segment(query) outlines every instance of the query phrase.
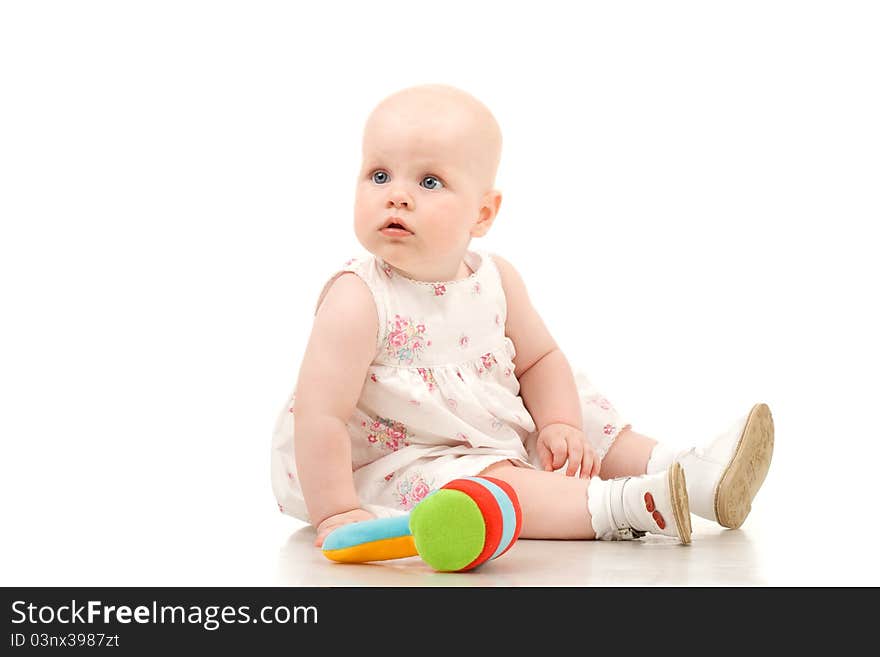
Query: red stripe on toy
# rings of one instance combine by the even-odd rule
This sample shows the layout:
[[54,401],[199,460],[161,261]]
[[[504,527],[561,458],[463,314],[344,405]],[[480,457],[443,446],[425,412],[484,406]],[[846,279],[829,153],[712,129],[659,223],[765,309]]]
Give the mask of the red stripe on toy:
[[501,557],[517,540],[521,532],[522,526],[522,513],[518,498],[512,486],[507,482],[493,477],[481,476],[481,478],[485,479],[497,485],[507,494],[510,499],[515,511],[516,521],[516,525],[513,536],[508,544],[497,557]]
[[474,481],[465,479],[456,479],[441,487],[445,489],[457,490],[466,494],[476,503],[483,517],[485,525],[485,539],[483,551],[470,563],[459,570],[466,571],[474,568],[489,559],[498,547],[502,534],[502,517],[500,508],[493,494],[483,485]]

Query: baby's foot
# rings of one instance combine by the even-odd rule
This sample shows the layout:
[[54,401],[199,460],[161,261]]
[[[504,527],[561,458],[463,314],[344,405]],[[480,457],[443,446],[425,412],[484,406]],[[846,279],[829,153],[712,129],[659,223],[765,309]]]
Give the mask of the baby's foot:
[[642,537],[647,533],[676,537],[684,544],[691,542],[691,524],[686,480],[684,471],[679,463],[674,463],[665,471],[650,475],[617,478],[603,481],[596,478],[591,480],[588,491],[588,499],[593,528],[598,540],[629,540]]
[[691,449],[677,456],[676,460],[685,470],[691,512],[701,517],[715,521],[727,528],[739,528],[751,510],[751,503],[767,475],[772,455],[774,442],[774,425],[769,407],[764,403],[755,404],[748,414],[737,421],[726,431],[718,435],[707,447]]

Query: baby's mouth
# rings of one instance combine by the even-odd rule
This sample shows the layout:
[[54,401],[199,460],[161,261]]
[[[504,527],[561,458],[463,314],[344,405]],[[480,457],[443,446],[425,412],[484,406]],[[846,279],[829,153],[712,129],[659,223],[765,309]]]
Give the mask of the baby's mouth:
[[390,221],[380,230],[383,234],[392,235],[409,235],[414,234],[402,222]]

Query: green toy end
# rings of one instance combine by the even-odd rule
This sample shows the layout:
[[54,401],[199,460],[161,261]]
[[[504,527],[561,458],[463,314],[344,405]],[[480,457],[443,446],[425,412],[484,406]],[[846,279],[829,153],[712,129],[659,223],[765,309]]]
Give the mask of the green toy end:
[[485,543],[486,531],[484,518],[476,502],[468,495],[458,490],[442,489],[423,499],[411,512],[409,524],[419,556],[434,569],[438,571],[459,571],[475,560],[481,553]]

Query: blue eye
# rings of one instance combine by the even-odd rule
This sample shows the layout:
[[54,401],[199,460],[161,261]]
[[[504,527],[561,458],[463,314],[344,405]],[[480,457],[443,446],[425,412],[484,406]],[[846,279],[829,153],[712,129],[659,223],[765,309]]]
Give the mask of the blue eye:
[[374,182],[378,184],[384,184],[388,179],[388,174],[382,171],[377,171],[372,174],[371,179]]
[[427,181],[432,181],[437,185],[424,185],[428,189],[438,189],[444,187],[440,180],[433,176],[426,176],[422,182],[424,183]]

